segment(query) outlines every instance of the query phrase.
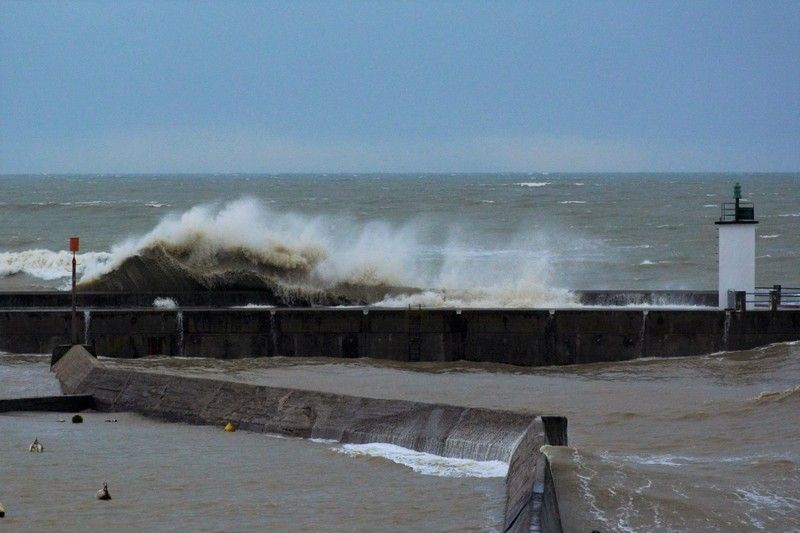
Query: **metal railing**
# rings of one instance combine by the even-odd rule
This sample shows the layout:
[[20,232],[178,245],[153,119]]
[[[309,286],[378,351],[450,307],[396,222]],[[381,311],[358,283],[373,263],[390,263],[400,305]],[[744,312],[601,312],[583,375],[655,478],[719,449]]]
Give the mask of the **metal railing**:
[[800,310],[800,288],[786,287],[779,285],[775,285],[772,287],[756,287],[755,292],[733,291],[729,291],[729,307],[740,311],[744,311],[748,309],[755,309],[776,311],[780,309],[786,310],[791,309]]
[[738,203],[733,202],[723,203],[720,206],[720,222],[729,222],[749,220],[754,220],[754,204],[750,202],[739,201]]

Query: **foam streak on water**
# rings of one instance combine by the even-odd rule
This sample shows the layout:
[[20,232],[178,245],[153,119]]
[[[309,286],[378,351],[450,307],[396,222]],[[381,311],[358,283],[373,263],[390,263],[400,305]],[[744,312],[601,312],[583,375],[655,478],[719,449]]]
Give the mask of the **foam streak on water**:
[[366,444],[346,444],[332,449],[355,457],[362,456],[380,457],[410,468],[415,472],[426,475],[449,477],[477,477],[481,478],[494,477],[505,477],[508,470],[508,464],[501,461],[479,461],[468,459],[449,458],[412,450],[391,444],[383,443],[368,443]]

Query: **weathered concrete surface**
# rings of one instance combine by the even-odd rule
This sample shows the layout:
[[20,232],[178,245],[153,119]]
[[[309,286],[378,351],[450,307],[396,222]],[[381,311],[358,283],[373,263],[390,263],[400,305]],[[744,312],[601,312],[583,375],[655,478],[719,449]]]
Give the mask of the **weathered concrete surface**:
[[6,399],[0,399],[0,412],[23,411],[75,412],[94,408],[94,401],[92,395],[63,395],[61,396],[51,396],[20,398]]
[[[58,362],[73,346],[68,344],[60,345],[53,348],[51,355],[51,359],[50,364],[51,366]],[[87,352],[96,357],[94,346],[85,344],[81,345]]]
[[[286,308],[276,309],[95,310],[78,314],[81,339],[101,353],[114,357],[139,357],[147,355],[176,355],[227,358],[273,356],[367,357],[404,361],[448,361],[463,360],[533,366],[569,364],[705,354],[719,351],[747,349],[772,343],[800,339],[800,310],[731,312],[713,309],[697,310],[568,309],[560,310],[471,309],[462,311],[450,309],[408,310],[396,309]],[[54,310],[18,310],[0,312],[0,350],[18,353],[51,351],[54,346],[69,341],[69,312]]]
[[[300,437],[333,439],[345,443],[385,442],[442,456],[486,460],[499,460],[511,463],[506,480],[507,497],[503,530],[523,531],[530,521],[530,503],[533,499],[536,473],[545,463],[539,448],[549,443],[547,435],[559,435],[565,428],[548,431],[542,418],[530,414],[405,401],[355,397],[302,390],[269,387],[206,379],[107,368],[80,346],[74,346],[52,367],[66,393],[91,395],[99,411],[130,411],[166,420],[222,426],[229,421],[241,429]],[[551,426],[564,419],[550,417],[548,422]]]
[[[541,446],[538,439],[531,439],[531,436],[544,434],[544,440],[550,445],[564,446],[568,445],[567,436],[567,419],[563,417],[543,416],[533,421],[533,426],[519,442],[511,461],[507,478],[507,492],[506,521],[508,531],[558,533],[562,531],[558,504],[548,460],[540,451]],[[533,491],[526,489],[532,485]],[[511,490],[518,486],[521,490]]]
[[540,528],[543,533],[562,533],[561,515],[558,503],[555,484],[549,460],[542,454],[540,461],[541,466],[544,471],[544,477],[542,485],[542,508],[539,514],[540,520]]
[[509,470],[506,478],[507,496],[505,504],[504,517],[506,531],[526,531],[531,521],[531,505],[533,501],[537,466],[543,458],[539,451],[545,441],[544,434],[544,427],[540,417],[532,421],[528,429],[520,439],[509,462]]

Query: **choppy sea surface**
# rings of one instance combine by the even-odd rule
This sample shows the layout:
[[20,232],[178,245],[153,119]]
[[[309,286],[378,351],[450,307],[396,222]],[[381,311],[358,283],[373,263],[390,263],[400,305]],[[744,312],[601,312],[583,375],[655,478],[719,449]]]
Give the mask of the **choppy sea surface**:
[[731,201],[733,184],[741,182],[746,200],[754,201],[756,216],[757,284],[800,286],[800,174],[474,174],[468,175],[308,175],[0,176],[0,289],[65,288],[71,259],[64,250],[69,235],[81,236],[80,277],[85,281],[95,280],[124,267],[125,259],[139,255],[182,264],[200,281],[212,273],[225,282],[223,270],[247,270],[291,286],[306,285],[318,291],[342,285],[365,287],[410,287],[419,290],[413,294],[377,294],[374,304],[539,306],[565,302],[568,289],[715,289],[717,266],[716,221],[721,203]]

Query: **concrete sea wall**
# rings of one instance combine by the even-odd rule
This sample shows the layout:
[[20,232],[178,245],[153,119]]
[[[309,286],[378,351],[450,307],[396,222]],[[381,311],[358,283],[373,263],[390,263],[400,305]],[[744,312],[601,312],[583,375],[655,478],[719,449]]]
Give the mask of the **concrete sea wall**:
[[[404,361],[450,361],[463,360],[533,366],[628,360],[644,357],[674,357],[753,348],[773,343],[800,339],[800,310],[761,311],[593,309],[522,310],[506,309],[428,309],[422,310],[349,308],[213,309],[156,310],[152,309],[96,309],[79,313],[79,340],[95,347],[96,352],[115,357],[137,357],[156,354],[226,358],[266,356],[291,356],[366,357]],[[70,316],[66,310],[0,310],[0,351],[46,353],[69,340]]]
[[[299,437],[333,439],[343,443],[385,442],[446,457],[504,461],[510,464],[506,480],[506,502],[503,531],[527,531],[531,522],[532,502],[545,502],[536,509],[538,513],[552,515],[555,503],[542,498],[547,489],[535,480],[544,478],[547,461],[539,449],[546,444],[567,444],[548,441],[548,436],[566,435],[566,420],[558,417],[541,417],[529,414],[395,400],[356,397],[311,391],[260,386],[224,381],[107,368],[80,346],[74,346],[54,364],[53,368],[65,393],[91,395],[97,408],[102,411],[128,411],[165,420],[221,426],[230,421],[241,429]],[[560,527],[539,528],[544,531],[560,531]],[[537,513],[536,523],[543,524]]]

